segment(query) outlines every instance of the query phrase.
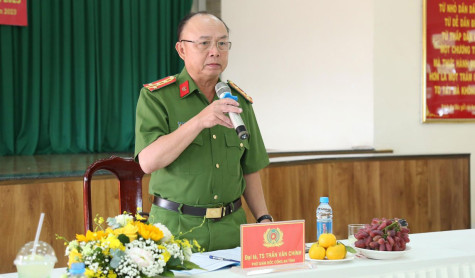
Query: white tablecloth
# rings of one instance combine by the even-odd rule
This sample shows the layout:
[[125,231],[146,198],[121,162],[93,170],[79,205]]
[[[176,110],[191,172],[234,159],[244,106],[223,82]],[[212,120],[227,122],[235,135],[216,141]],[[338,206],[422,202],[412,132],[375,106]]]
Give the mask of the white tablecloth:
[[[325,265],[321,264],[312,264],[313,269],[302,270],[284,271],[252,276],[253,277],[296,277],[300,278],[307,277],[348,277],[355,278],[359,277],[372,278],[454,278],[461,277],[466,278],[475,277],[475,229],[461,230],[427,233],[410,234],[410,251],[400,258],[391,260],[378,260],[355,258],[354,260],[338,264]],[[196,277],[244,277],[245,275],[237,269],[225,269],[200,275]],[[66,269],[55,269],[51,278],[58,278],[64,273]],[[0,278],[11,278],[18,277],[16,273],[0,275]],[[189,277],[183,274],[176,277]]]

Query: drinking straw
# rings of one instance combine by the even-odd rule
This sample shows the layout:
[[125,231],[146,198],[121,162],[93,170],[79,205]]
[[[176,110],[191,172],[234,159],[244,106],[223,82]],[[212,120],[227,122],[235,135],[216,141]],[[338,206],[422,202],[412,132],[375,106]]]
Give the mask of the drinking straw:
[[34,256],[36,253],[36,248],[37,248],[40,235],[44,218],[45,213],[42,212],[40,216],[40,220],[39,221],[35,238],[34,245],[32,253]]

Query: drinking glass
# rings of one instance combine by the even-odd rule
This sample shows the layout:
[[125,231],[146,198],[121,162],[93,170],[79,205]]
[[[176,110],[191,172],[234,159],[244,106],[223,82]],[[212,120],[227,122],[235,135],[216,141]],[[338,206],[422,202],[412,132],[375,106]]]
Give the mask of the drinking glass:
[[35,249],[34,245],[35,242],[31,241],[23,246],[20,250],[14,262],[17,268],[18,276],[20,278],[43,278],[50,277],[52,271],[57,260],[55,255],[54,250],[49,244],[45,242],[39,241]]
[[353,246],[356,241],[355,234],[361,229],[365,227],[365,224],[349,224],[348,227],[348,244]]

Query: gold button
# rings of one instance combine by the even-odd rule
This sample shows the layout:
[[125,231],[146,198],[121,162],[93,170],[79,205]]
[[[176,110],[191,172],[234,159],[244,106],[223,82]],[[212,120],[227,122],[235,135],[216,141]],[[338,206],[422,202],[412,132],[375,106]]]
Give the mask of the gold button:
[[216,201],[218,199],[218,195],[215,195],[214,198]]
[[216,139],[216,135],[213,134],[212,138],[213,136],[213,139]]
[[243,143],[240,143],[240,147],[242,148],[243,147]]
[[219,168],[220,167],[218,163],[216,164],[216,168]]

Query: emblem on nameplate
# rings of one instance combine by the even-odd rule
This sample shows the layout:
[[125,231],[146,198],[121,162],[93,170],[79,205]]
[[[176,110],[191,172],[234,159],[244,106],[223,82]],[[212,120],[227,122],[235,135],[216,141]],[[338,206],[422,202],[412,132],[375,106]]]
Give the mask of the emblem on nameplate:
[[283,239],[283,232],[278,228],[269,228],[264,234],[264,244],[262,244],[266,247],[278,247],[284,244]]

